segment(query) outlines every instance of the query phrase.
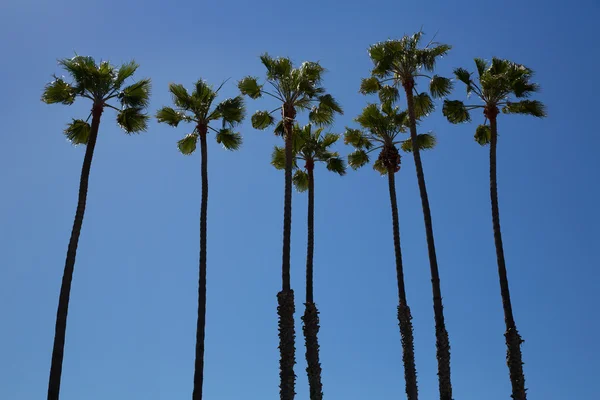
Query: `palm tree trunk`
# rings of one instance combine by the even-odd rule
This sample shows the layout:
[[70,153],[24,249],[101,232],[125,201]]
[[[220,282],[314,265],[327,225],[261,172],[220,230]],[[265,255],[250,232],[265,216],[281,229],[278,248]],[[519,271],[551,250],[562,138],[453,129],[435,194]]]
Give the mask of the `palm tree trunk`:
[[513,315],[507,276],[500,225],[497,186],[496,161],[497,139],[497,123],[495,115],[490,115],[491,140],[490,143],[490,188],[492,211],[493,228],[502,300],[504,312],[506,329],[505,336],[507,348],[507,363],[509,370],[512,387],[512,398],[515,400],[526,400],[525,379],[523,369],[522,355],[520,347],[523,341],[517,330]]
[[207,253],[206,245],[207,241],[207,220],[208,186],[207,157],[207,127],[199,127],[201,151],[201,172],[202,186],[201,201],[200,224],[200,250],[199,273],[198,302],[197,330],[196,335],[196,348],[195,361],[194,384],[192,400],[202,400],[204,357],[205,342],[206,308],[206,277],[207,263],[206,259]]
[[416,127],[416,119],[414,107],[414,99],[413,94],[414,82],[409,82],[404,85],[407,98],[407,103],[409,116],[412,151],[415,164],[423,211],[430,264],[434,309],[436,336],[436,343],[438,366],[439,390],[441,400],[452,400],[452,391],[450,361],[450,348],[448,334],[445,326],[440,281],[435,247],[431,215],[423,169],[419,151]]
[[410,309],[407,303],[403,271],[403,267],[400,240],[397,202],[395,184],[395,172],[393,168],[388,168],[388,179],[390,199],[392,213],[395,256],[399,299],[398,316],[402,344],[406,391],[408,400],[418,400],[418,392],[415,361],[414,354],[414,342],[412,320]]
[[103,106],[95,104],[92,109],[92,120],[91,127],[81,172],[79,189],[78,202],[67,253],[60,293],[55,328],[55,333],[48,387],[48,400],[57,400],[59,399],[66,333],[69,302],[78,242],[82,226],[86,205],[89,176],[94,151],[97,139],[100,121],[103,110]]
[[282,111],[285,131],[285,152],[286,156],[285,173],[284,216],[283,243],[282,268],[282,290],[278,294],[279,337],[280,341],[279,347],[280,353],[280,400],[293,400],[295,396],[295,381],[296,377],[294,372],[295,358],[295,338],[294,315],[295,310],[294,293],[291,288],[290,269],[291,216],[292,200],[291,196],[292,184],[293,146],[292,148],[293,123],[295,116],[295,109],[285,106]]
[[310,396],[310,400],[323,400],[321,374],[322,370],[319,358],[319,345],[318,341],[319,323],[318,310],[313,298],[313,264],[314,242],[314,167],[313,162],[307,162],[308,184],[308,224],[307,256],[306,279],[306,295],[305,312],[302,318],[304,323],[303,330],[305,338],[307,367],[306,370],[309,382]]

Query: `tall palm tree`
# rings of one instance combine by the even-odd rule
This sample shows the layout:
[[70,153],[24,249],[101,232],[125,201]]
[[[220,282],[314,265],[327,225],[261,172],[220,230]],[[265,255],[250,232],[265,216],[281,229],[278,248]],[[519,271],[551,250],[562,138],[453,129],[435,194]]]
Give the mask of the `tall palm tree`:
[[[275,99],[279,106],[271,111],[258,111],[252,117],[252,124],[255,129],[265,129],[275,123],[274,112],[281,110],[282,118],[275,128],[275,134],[285,136],[285,167],[284,215],[282,269],[282,290],[277,294],[278,299],[280,366],[280,399],[291,400],[295,397],[295,381],[294,366],[295,362],[294,293],[291,288],[290,271],[290,251],[292,198],[291,200],[293,153],[293,128],[297,111],[309,111],[309,120],[319,125],[331,124],[336,113],[342,113],[341,107],[331,95],[326,93],[321,81],[325,70],[318,62],[305,62],[295,68],[290,58],[273,58],[264,53],[260,58],[267,71],[265,84],[258,84],[258,78],[249,76],[237,83],[241,93],[255,99],[266,95]],[[264,89],[268,83],[268,90]]]
[[[325,163],[328,170],[343,176],[347,172],[344,160],[340,158],[338,153],[328,150],[332,145],[336,143],[340,136],[332,133],[322,134],[323,128],[311,129],[313,125],[309,124],[301,128],[296,124],[294,128],[293,155],[293,168],[296,172],[293,177],[293,183],[299,192],[308,191],[308,218],[307,222],[308,230],[306,276],[306,289],[305,312],[302,318],[304,323],[303,330],[306,348],[307,372],[311,400],[321,400],[323,396],[322,390],[321,367],[319,359],[319,346],[318,339],[319,323],[318,310],[314,302],[313,285],[314,224],[314,171],[315,163],[320,162]],[[272,165],[281,170],[285,169],[285,149],[281,147],[275,147],[272,158]],[[298,162],[304,162],[304,170],[298,167]]]
[[[208,189],[207,152],[207,136],[210,130],[214,132],[216,141],[228,150],[238,150],[242,143],[242,138],[240,134],[233,131],[234,127],[242,122],[245,116],[245,109],[242,97],[229,98],[213,107],[214,102],[223,84],[214,90],[212,86],[200,79],[195,84],[193,91],[190,95],[183,85],[173,83],[169,85],[175,107],[164,107],[157,111],[156,117],[159,123],[165,123],[176,128],[180,122],[193,123],[194,130],[177,143],[180,152],[185,155],[191,155],[196,149],[198,141],[200,141],[201,161],[201,172],[202,188],[200,214],[200,245],[199,270],[198,306],[195,361],[194,384],[192,396],[192,400],[202,400],[204,361],[206,315],[207,225]],[[219,130],[209,125],[216,120],[222,120],[222,126]]]
[[[82,144],[86,145],[80,180],[78,202],[67,253],[58,306],[48,390],[48,400],[55,400],[59,399],[70,292],[75,264],[77,248],[85,211],[90,170],[99,129],[101,115],[106,107],[118,111],[116,121],[126,133],[146,131],[148,116],[143,113],[148,104],[150,91],[150,79],[143,79],[125,87],[125,83],[137,70],[138,64],[133,61],[124,64],[117,68],[105,60],[97,64],[92,57],[76,56],[70,59],[61,59],[58,63],[72,77],[72,83],[67,82],[64,78],[55,76],[53,81],[45,86],[41,100],[48,104],[61,103],[67,105],[73,104],[77,98],[85,98],[92,102],[91,110],[86,120],[74,118],[64,131],[69,141],[75,145]],[[118,107],[108,102],[121,103]]]
[[362,81],[361,92],[366,94],[388,89],[390,87],[403,87],[406,96],[409,125],[412,142],[412,148],[423,211],[431,273],[436,335],[440,400],[452,400],[452,391],[450,367],[450,346],[444,318],[441,289],[430,208],[420,152],[417,143],[417,121],[434,110],[434,105],[430,96],[425,92],[418,93],[416,86],[417,79],[423,77],[429,79],[429,90],[434,97],[442,97],[450,93],[451,87],[451,80],[437,75],[429,76],[425,72],[433,72],[437,59],[447,54],[451,46],[430,41],[426,46],[420,47],[422,31],[410,36],[405,36],[399,40],[390,40],[372,45],[369,49],[369,55],[374,65],[369,78]]
[[[375,151],[379,151],[378,159],[373,163],[373,169],[388,177],[388,185],[392,215],[392,221],[399,303],[397,314],[401,336],[403,352],[403,359],[406,390],[408,400],[418,400],[418,392],[414,351],[414,342],[412,318],[406,295],[400,237],[395,182],[395,175],[400,169],[401,157],[398,147],[407,152],[412,146],[412,138],[403,141],[398,139],[399,133],[405,132],[408,121],[408,114],[392,104],[398,96],[397,89],[392,87],[387,87],[379,92],[381,104],[370,104],[366,106],[356,120],[363,129],[353,129],[347,128],[345,134],[345,143],[353,146],[356,150],[348,155],[348,163],[353,169],[357,169],[369,163],[370,159],[369,154]],[[416,136],[419,148],[423,150],[433,148],[435,144],[435,137],[430,134],[421,134]]]
[[[494,238],[506,330],[507,360],[512,388],[512,398],[516,400],[526,400],[525,379],[523,369],[522,355],[520,346],[523,341],[517,330],[513,314],[504,255],[500,224],[497,188],[496,157],[498,132],[497,131],[497,117],[501,109],[504,114],[523,114],[541,118],[547,115],[544,106],[540,101],[524,99],[538,91],[539,85],[529,82],[534,72],[525,66],[505,60],[495,58],[489,63],[476,57],[475,62],[478,73],[478,85],[474,80],[471,73],[462,68],[454,69],[454,76],[466,85],[467,95],[474,94],[479,100],[479,104],[465,105],[462,101],[445,99],[443,113],[451,123],[460,123],[470,121],[470,110],[482,109],[486,121],[476,129],[475,140],[482,146],[490,144],[490,189]],[[513,101],[513,96],[518,101]]]

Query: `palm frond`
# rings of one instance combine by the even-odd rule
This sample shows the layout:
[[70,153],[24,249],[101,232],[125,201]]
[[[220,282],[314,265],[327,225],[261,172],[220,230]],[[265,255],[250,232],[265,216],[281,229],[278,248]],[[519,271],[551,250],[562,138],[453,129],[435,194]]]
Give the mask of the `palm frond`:
[[393,86],[388,85],[384,85],[379,89],[378,93],[381,103],[390,104],[390,105],[396,102],[399,98],[399,92],[397,88]]
[[242,137],[240,133],[232,131],[231,129],[220,129],[216,136],[217,143],[222,144],[225,149],[230,150],[237,150],[241,147],[242,141]]
[[220,103],[216,108],[221,117],[225,123],[232,127],[242,122],[245,116],[246,111],[243,99],[241,96],[235,96],[237,97],[227,99]]
[[56,78],[55,80],[49,83],[44,87],[44,91],[42,95],[41,100],[47,104],[61,103],[63,104],[70,105],[74,103],[76,96],[76,89],[68,83],[60,78]]
[[366,151],[362,150],[363,149],[358,149],[348,155],[348,164],[349,164],[351,168],[355,169],[355,170],[365,165],[369,162],[369,157]]
[[414,107],[416,118],[420,119],[427,116],[435,110],[435,106],[430,96],[426,92],[422,92],[415,96],[414,97]]
[[241,93],[248,96],[253,99],[256,99],[262,96],[261,89],[262,91],[262,85],[259,85],[256,77],[247,76],[238,82],[238,87]]
[[197,142],[199,137],[197,133],[190,133],[182,139],[177,142],[178,150],[184,155],[190,155],[196,150]]
[[296,188],[299,192],[304,192],[304,191],[308,190],[309,184],[309,180],[308,175],[305,171],[301,170],[297,170],[294,174],[292,178],[293,183]]
[[372,144],[365,134],[360,130],[356,129],[346,128],[344,136],[344,140],[345,144],[351,145],[357,149],[362,149],[369,150],[372,146]]
[[91,129],[90,125],[86,121],[79,119],[73,119],[71,123],[68,124],[64,132],[70,142],[75,145],[84,144],[88,143],[89,136]]
[[388,170],[386,166],[384,164],[382,160],[378,159],[373,163],[373,169],[381,174],[382,176],[388,174]]
[[[423,134],[417,134],[417,142],[419,150],[424,150],[433,149],[437,143],[437,139],[434,135],[427,133]],[[404,152],[412,152],[412,141],[410,137],[402,143],[401,148]]]
[[148,106],[149,102],[150,92],[151,88],[151,84],[150,79],[143,79],[131,85],[126,87],[119,93],[118,98],[123,106],[128,107],[135,107],[144,108]]
[[181,121],[186,120],[186,116],[170,107],[163,107],[157,111],[156,116],[158,123],[165,123],[176,128]]
[[[216,92],[213,90],[212,85],[208,84],[205,80],[200,79],[194,84],[194,89],[191,95],[192,100],[199,105],[203,103],[207,105],[213,101],[216,96]],[[200,106],[196,108],[203,108]]]
[[472,83],[471,77],[471,73],[470,72],[463,68],[457,68],[453,70],[455,77],[460,81],[464,83],[467,87],[471,87]]
[[77,87],[82,91],[87,90],[91,92],[96,92],[95,78],[97,78],[99,74],[98,68],[93,58],[88,56],[82,56],[76,55],[74,58],[58,60],[58,62],[74,79]]
[[147,123],[149,116],[143,113],[143,109],[139,107],[134,107],[130,108],[127,108],[120,111],[117,116],[117,122],[122,129],[127,133],[138,133],[147,130]]
[[134,60],[130,61],[130,62],[122,64],[119,68],[117,72],[117,76],[115,80],[115,87],[120,88],[126,79],[130,78],[135,73],[139,66]]
[[169,90],[172,95],[173,101],[176,106],[183,109],[187,110],[191,110],[193,105],[191,97],[188,92],[183,85],[179,84],[171,83],[169,86]]
[[431,95],[435,98],[441,98],[447,96],[452,91],[453,85],[451,80],[447,78],[436,75],[434,75],[431,80],[429,86],[430,91]]
[[380,108],[375,104],[368,104],[362,111],[360,115],[355,120],[364,128],[369,129],[375,129],[381,126],[385,123],[385,118],[381,112]]
[[329,171],[336,173],[342,176],[346,174],[346,166],[345,162],[342,158],[338,157],[331,157],[327,159],[327,161],[326,166]]
[[541,118],[546,116],[546,112],[544,104],[542,102],[535,100],[522,100],[518,102],[509,102],[502,108],[502,112],[506,114],[521,114],[530,115],[536,117]]
[[285,161],[286,159],[285,150],[283,147],[275,146],[272,154],[272,158],[271,163],[276,169],[283,170],[285,169]]
[[475,58],[474,61],[475,62],[479,77],[483,76],[488,66],[488,63],[483,59],[479,58]]
[[267,69],[267,78],[270,80],[279,80],[291,74],[293,67],[291,60],[288,58],[283,57],[273,58],[266,53],[260,56],[261,61]]
[[375,93],[379,91],[381,87],[381,85],[379,81],[376,77],[372,77],[368,78],[362,78],[360,88],[359,92],[365,95]]
[[463,102],[458,100],[445,100],[443,105],[442,114],[447,118],[450,123],[456,124],[470,121],[471,120],[469,112]]
[[476,128],[476,132],[474,136],[475,141],[479,143],[480,145],[484,146],[490,143],[491,139],[491,130],[489,126],[487,125],[480,125]]
[[326,148],[332,145],[337,142],[337,141],[340,137],[340,135],[331,133],[328,133],[324,135],[321,143],[324,148]]
[[251,118],[253,128],[262,130],[265,129],[274,123],[274,117],[267,111],[257,111]]

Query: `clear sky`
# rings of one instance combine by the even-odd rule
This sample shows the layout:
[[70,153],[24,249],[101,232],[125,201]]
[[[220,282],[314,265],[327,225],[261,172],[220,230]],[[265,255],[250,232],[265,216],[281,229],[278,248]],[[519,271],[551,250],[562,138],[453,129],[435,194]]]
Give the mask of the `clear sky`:
[[[498,169],[501,219],[515,318],[525,342],[523,349],[529,400],[597,400],[599,267],[593,248],[599,244],[598,135],[595,67],[599,64],[597,23],[600,5],[594,1],[335,2],[330,0],[177,2],[3,0],[0,4],[0,115],[0,180],[0,399],[32,400],[45,398],[59,288],[74,213],[84,147],[72,147],[61,133],[70,118],[86,117],[91,104],[80,101],[71,107],[41,103],[42,88],[58,70],[56,59],[82,54],[119,63],[135,58],[141,65],[137,76],[154,80],[150,112],[170,103],[167,88],[170,81],[190,85],[201,77],[216,84],[230,77],[221,97],[236,95],[235,81],[248,74],[264,76],[258,55],[289,56],[295,61],[318,60],[329,70],[323,83],[345,108],[331,131],[342,132],[369,100],[358,93],[360,78],[368,75],[370,64],[366,50],[370,44],[423,29],[455,47],[439,64],[438,73],[448,76],[455,66],[474,68],[472,58],[499,56],[533,67],[550,115],[545,120],[500,115]],[[142,400],[191,398],[197,300],[200,181],[199,154],[184,158],[175,145],[191,128],[172,128],[152,121],[146,134],[127,136],[116,126],[114,113],[108,109],[103,116],[91,174],[87,209],[79,245],[70,308],[61,398],[67,400]],[[229,154],[211,139],[209,150],[208,324],[206,341],[205,396],[207,400],[278,399],[278,368],[276,294],[280,287],[283,174],[269,165],[272,147],[280,141],[268,132],[255,131],[247,121],[241,128],[245,143],[239,152]],[[405,399],[400,337],[396,317],[397,296],[387,181],[369,167],[341,178],[320,168],[316,172],[316,208],[315,297],[321,312],[321,355],[325,397],[330,400]],[[421,125],[437,134],[439,147],[423,156],[433,217],[447,324],[451,342],[454,395],[457,400],[507,400],[511,395],[505,358],[504,327],[492,234],[489,198],[488,151],[472,141],[476,124],[449,126],[438,111]],[[437,387],[433,310],[423,222],[412,158],[407,154],[396,178],[409,305],[413,310],[419,385],[422,400],[436,399]],[[306,234],[306,195],[293,194],[292,284],[297,293],[297,399],[308,399],[301,324]],[[274,105],[270,100],[247,101],[249,113]],[[464,98],[464,87],[458,86],[451,98]],[[340,144],[339,151],[346,155],[351,150]]]

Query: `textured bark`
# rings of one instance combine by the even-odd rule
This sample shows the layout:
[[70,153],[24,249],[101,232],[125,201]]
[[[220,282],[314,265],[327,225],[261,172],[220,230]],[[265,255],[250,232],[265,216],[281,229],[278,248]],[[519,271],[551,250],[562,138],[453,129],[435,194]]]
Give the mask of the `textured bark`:
[[207,217],[208,195],[207,149],[207,126],[199,126],[198,129],[200,135],[201,153],[201,174],[202,186],[201,201],[200,224],[200,241],[198,303],[195,361],[194,384],[192,400],[202,400],[203,386],[204,353],[205,347],[206,305],[206,281],[207,259],[207,251],[206,247],[207,239]]
[[[399,164],[394,161],[389,163],[388,168],[388,178],[390,201],[392,211],[393,231],[397,279],[399,297],[398,316],[403,353],[403,357],[406,391],[408,400],[414,400],[418,399],[418,391],[414,353],[414,342],[412,320],[410,309],[407,303],[403,272],[403,267],[400,240],[398,214],[395,184],[395,172]],[[395,153],[391,153],[395,161]]]
[[89,176],[101,118],[103,106],[94,104],[92,111],[92,120],[90,133],[83,162],[80,180],[78,202],[67,253],[59,298],[55,328],[55,333],[48,387],[48,400],[59,400],[66,333],[69,302],[78,242],[81,231],[86,205]]
[[306,371],[308,376],[310,395],[310,400],[322,400],[323,396],[321,375],[322,371],[320,362],[318,336],[319,328],[319,312],[314,302],[307,302],[305,305],[305,312],[302,318],[304,323],[303,328],[303,332],[305,337],[306,353],[307,366]]
[[295,359],[294,294],[291,288],[290,269],[290,255],[292,211],[292,195],[293,137],[293,126],[295,115],[295,109],[291,106],[284,104],[282,112],[285,134],[285,178],[284,211],[283,246],[282,259],[282,291],[278,294],[279,336],[280,342],[279,346],[280,352],[280,400],[293,400],[295,396],[295,375],[294,371]]
[[497,186],[496,160],[497,142],[497,118],[498,111],[495,107],[490,109],[486,108],[485,113],[490,121],[491,136],[490,147],[490,189],[494,238],[496,251],[499,277],[506,329],[505,336],[507,348],[507,360],[512,388],[512,393],[511,397],[515,400],[527,400],[526,392],[521,349],[521,345],[523,341],[517,330],[513,315],[502,241],[499,212]]
[[290,400],[294,399],[295,393],[295,382],[296,376],[294,372],[295,358],[295,333],[294,320],[293,316],[295,311],[294,298],[294,294],[293,290],[283,290],[277,294],[278,300],[279,332],[279,337],[280,343],[279,347],[280,353],[280,396],[281,400]]
[[313,265],[314,243],[314,162],[308,159],[306,163],[306,168],[308,176],[308,219],[307,223],[308,229],[307,252],[306,281],[306,295],[305,312],[302,318],[304,323],[303,327],[303,331],[305,339],[307,368],[306,368],[309,384],[310,396],[310,400],[319,400],[323,399],[321,373],[322,371],[319,359],[319,345],[318,341],[319,323],[318,311],[313,298]]
[[434,308],[438,370],[440,400],[452,400],[452,393],[450,359],[450,348],[447,330],[445,324],[439,274],[433,231],[432,220],[427,191],[417,138],[416,121],[413,92],[414,86],[414,81],[408,81],[403,84],[406,93],[409,118],[412,147],[412,151],[415,164],[424,218],[430,265]]

